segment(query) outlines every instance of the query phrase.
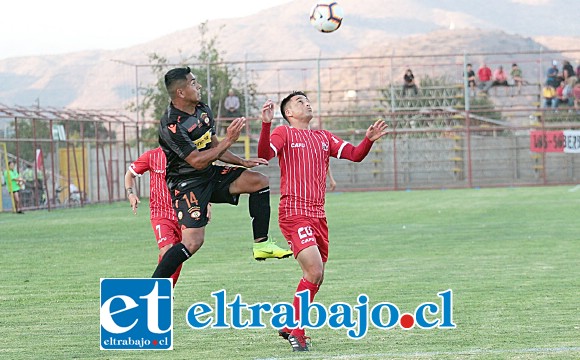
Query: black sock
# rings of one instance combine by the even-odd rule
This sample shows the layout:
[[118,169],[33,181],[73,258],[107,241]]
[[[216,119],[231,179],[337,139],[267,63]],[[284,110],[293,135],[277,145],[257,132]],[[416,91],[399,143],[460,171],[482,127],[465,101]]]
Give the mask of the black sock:
[[270,187],[266,187],[249,195],[249,212],[252,219],[252,226],[254,239],[264,238],[268,237],[270,216]]
[[183,243],[179,243],[171,247],[165,254],[159,263],[155,271],[152,276],[152,278],[168,278],[175,272],[179,265],[186,261],[191,255]]

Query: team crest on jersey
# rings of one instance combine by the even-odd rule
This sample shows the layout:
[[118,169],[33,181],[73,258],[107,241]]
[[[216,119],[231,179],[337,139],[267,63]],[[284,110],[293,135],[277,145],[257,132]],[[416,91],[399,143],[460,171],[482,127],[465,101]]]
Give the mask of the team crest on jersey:
[[323,142],[321,143],[322,147],[323,152],[324,151],[328,151],[329,149],[329,144],[327,142]]
[[200,117],[200,120],[204,122],[203,123],[207,126],[209,126],[210,119],[209,118],[207,113],[202,113]]
[[191,218],[196,219],[194,220],[199,220],[199,219],[201,215],[201,208],[196,206],[189,208],[188,211],[190,214]]
[[178,219],[181,220],[183,218],[183,214],[182,211],[179,211],[178,215]]

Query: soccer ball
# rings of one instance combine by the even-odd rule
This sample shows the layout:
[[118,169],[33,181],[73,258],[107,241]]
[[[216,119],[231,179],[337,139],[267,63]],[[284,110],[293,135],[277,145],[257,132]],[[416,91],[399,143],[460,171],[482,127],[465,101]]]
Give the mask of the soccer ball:
[[318,30],[325,33],[335,32],[341,25],[343,18],[343,9],[339,6],[337,2],[319,2],[314,5],[310,13],[310,21],[313,26]]

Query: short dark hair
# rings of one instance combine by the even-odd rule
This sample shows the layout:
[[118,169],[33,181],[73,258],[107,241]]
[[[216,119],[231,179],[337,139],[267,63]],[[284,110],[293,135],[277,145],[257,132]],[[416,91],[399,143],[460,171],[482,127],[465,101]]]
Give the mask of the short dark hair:
[[9,167],[11,164],[15,164],[15,161],[11,160],[9,160],[8,163]]
[[288,120],[285,114],[285,110],[287,103],[295,96],[297,96],[301,95],[307,98],[308,98],[306,94],[304,92],[300,91],[294,91],[287,96],[281,101],[280,110],[283,117],[287,122]]
[[187,76],[191,71],[189,67],[184,67],[180,68],[175,68],[170,70],[165,74],[164,79],[165,84],[167,91],[171,98],[174,98],[175,91],[180,84],[179,83],[187,80]]
[[465,66],[473,66],[471,65],[473,64],[469,63]]

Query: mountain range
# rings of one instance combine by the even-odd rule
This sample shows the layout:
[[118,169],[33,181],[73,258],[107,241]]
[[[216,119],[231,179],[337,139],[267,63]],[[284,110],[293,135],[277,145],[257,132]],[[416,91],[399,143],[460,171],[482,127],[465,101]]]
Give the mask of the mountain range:
[[[354,67],[361,57],[475,53],[507,53],[557,49],[579,51],[549,54],[549,57],[571,59],[576,66],[580,58],[580,27],[577,20],[580,9],[580,0],[473,0],[469,1],[449,0],[343,0],[339,2],[346,14],[340,30],[330,34],[319,33],[310,26],[307,13],[313,4],[311,0],[294,0],[262,11],[250,16],[233,19],[208,21],[209,35],[216,35],[223,59],[243,67],[243,60],[256,64],[261,60],[260,75],[256,80],[258,87],[271,88],[281,81],[276,74],[276,69],[302,66],[296,59],[337,58],[354,58],[348,65]],[[148,67],[148,54],[155,53],[177,63],[185,55],[195,54],[196,46],[200,40],[199,23],[145,43],[113,51],[97,50],[54,55],[11,58],[0,60],[0,104],[7,106],[43,106],[126,111],[127,104],[134,100],[136,89],[154,81]],[[286,76],[283,80],[289,88],[301,88],[305,81],[297,70],[292,76]],[[518,57],[505,55],[505,64]],[[338,68],[341,62],[333,60]],[[474,60],[485,61],[481,56]],[[399,60],[402,67],[405,60]]]

